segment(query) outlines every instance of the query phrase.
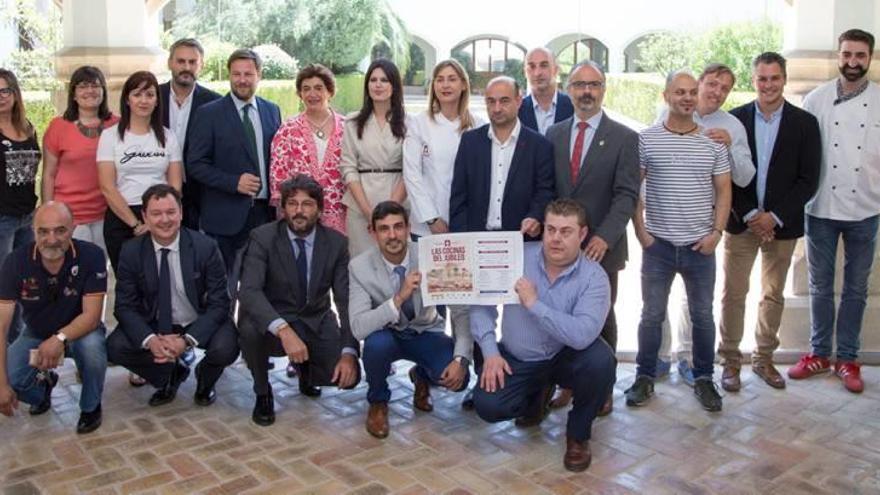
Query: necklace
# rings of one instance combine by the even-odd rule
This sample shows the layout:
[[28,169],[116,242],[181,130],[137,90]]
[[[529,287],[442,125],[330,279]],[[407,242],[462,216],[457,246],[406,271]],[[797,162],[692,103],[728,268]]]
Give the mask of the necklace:
[[665,122],[662,124],[664,128],[665,129],[670,132],[682,136],[689,134],[693,132],[699,128],[699,124],[694,124],[694,127],[684,132],[680,132],[672,129],[667,126]]
[[313,131],[318,138],[322,140],[326,139],[326,134],[323,129],[327,123],[334,114],[331,109],[328,116],[319,124],[315,124],[306,113],[306,118],[310,125],[313,129]]
[[103,129],[100,123],[95,127],[90,127],[77,120],[75,124],[80,133],[84,136],[90,139],[94,139],[100,136]]

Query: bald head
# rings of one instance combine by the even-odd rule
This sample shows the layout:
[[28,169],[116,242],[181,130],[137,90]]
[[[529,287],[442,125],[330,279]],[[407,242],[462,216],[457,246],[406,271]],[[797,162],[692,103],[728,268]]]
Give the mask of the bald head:
[[546,47],[537,47],[528,51],[525,58],[524,71],[529,84],[530,89],[533,94],[552,96],[556,89],[556,83],[558,72],[558,65],[554,53]]
[[681,78],[689,79],[696,84],[697,80],[691,71],[684,69],[679,69],[671,72],[667,75],[665,89],[667,91]]
[[519,85],[516,80],[511,77],[507,76],[498,76],[493,78],[487,83],[485,91],[488,92],[492,88],[497,85],[505,85],[509,87],[514,94],[519,94],[520,90]]
[[668,107],[670,117],[678,118],[687,120],[692,118],[692,115],[696,107],[698,92],[698,83],[696,79],[690,72],[684,71],[677,71],[670,74],[667,79],[666,89],[664,90],[663,95]]
[[486,87],[484,96],[487,112],[491,123],[498,133],[499,128],[506,129],[515,127],[517,119],[517,113],[522,100],[518,85],[514,79],[507,76],[500,76],[490,80]]
[[42,258],[43,262],[58,262],[64,258],[65,254],[69,248],[74,226],[72,213],[68,206],[61,202],[51,201],[40,206],[34,215],[33,226],[36,244]]

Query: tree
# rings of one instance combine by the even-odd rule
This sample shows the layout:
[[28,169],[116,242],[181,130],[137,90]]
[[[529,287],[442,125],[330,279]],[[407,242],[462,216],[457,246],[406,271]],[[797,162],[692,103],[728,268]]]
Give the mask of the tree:
[[45,11],[38,11],[33,1],[14,0],[14,4],[0,13],[0,22],[17,27],[19,35],[19,49],[11,53],[8,59],[3,61],[3,65],[14,71],[24,90],[51,90],[57,87],[54,68],[54,55],[61,45],[62,26],[60,12],[52,3],[48,4]]
[[664,75],[676,70],[690,67],[692,58],[688,51],[688,47],[693,37],[684,33],[664,32],[651,35],[638,45],[639,55],[638,63],[647,72],[657,72]]

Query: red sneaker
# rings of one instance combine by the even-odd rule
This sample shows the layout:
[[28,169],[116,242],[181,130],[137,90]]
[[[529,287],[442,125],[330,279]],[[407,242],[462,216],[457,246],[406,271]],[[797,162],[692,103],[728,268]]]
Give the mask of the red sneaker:
[[788,369],[788,376],[793,379],[802,379],[810,377],[817,374],[829,371],[831,367],[829,359],[811,354],[803,355],[796,365]]
[[834,367],[836,375],[840,377],[846,389],[853,393],[861,393],[864,389],[864,383],[860,375],[860,365],[854,361],[845,361],[843,362],[836,362]]

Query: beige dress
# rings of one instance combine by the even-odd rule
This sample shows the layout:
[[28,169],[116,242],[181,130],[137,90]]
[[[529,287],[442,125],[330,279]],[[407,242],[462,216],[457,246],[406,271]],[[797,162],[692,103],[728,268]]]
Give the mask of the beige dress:
[[389,122],[380,128],[374,115],[370,116],[365,125],[362,139],[357,138],[356,112],[347,116],[342,145],[342,156],[338,166],[347,189],[341,201],[348,206],[347,225],[347,234],[349,238],[349,249],[352,257],[372,247],[375,242],[368,231],[369,219],[363,215],[348,187],[353,182],[360,182],[371,207],[390,199],[393,188],[402,178],[402,151],[403,139],[398,139],[393,134]]

